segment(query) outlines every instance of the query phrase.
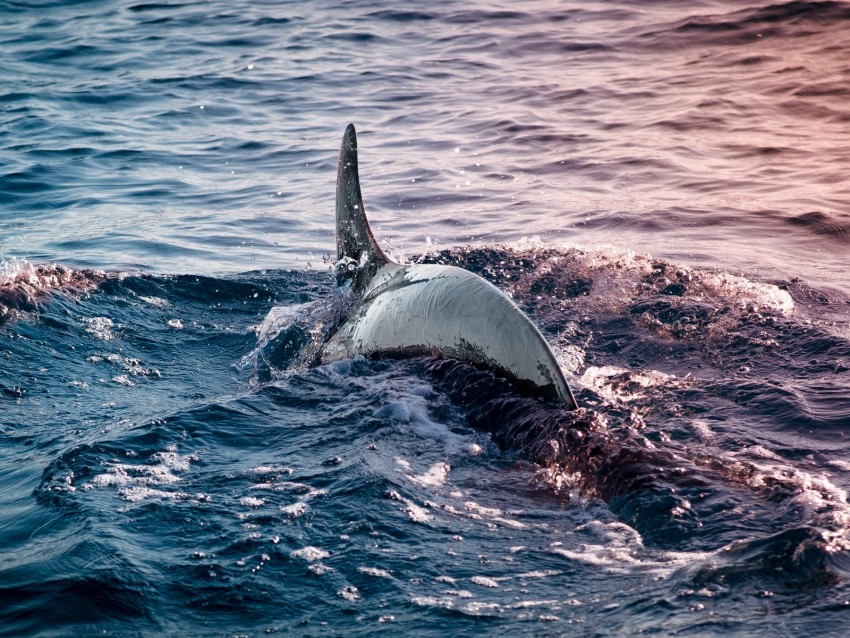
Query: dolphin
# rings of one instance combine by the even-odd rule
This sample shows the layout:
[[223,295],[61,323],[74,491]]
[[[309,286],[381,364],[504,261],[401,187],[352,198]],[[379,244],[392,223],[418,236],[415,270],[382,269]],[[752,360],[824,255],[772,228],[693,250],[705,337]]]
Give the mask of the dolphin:
[[338,163],[336,198],[336,284],[352,295],[352,306],[348,315],[326,342],[318,358],[322,364],[361,355],[371,358],[428,355],[458,360],[489,369],[510,381],[522,392],[575,409],[577,403],[548,343],[530,319],[500,290],[479,276],[459,267],[428,264],[399,264],[388,258],[377,244],[367,219],[360,189],[356,133],[353,124],[349,124],[344,133]]

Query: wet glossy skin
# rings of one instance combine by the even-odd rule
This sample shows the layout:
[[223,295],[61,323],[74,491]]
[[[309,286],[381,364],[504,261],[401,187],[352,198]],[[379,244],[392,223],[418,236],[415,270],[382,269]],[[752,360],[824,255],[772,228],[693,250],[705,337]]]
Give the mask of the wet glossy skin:
[[368,286],[361,302],[353,310],[347,321],[325,346],[322,355],[323,362],[352,357],[359,354],[372,356],[383,354],[402,355],[433,354],[454,358],[490,368],[516,382],[531,394],[576,407],[575,400],[546,341],[534,325],[515,304],[494,286],[470,272],[456,267],[432,265],[403,265],[388,263],[379,270]]

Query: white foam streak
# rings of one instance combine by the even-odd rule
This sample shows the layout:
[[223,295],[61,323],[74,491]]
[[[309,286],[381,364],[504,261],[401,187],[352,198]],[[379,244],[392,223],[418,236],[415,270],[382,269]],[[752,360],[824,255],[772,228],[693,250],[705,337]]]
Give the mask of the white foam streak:
[[391,574],[386,570],[374,567],[366,566],[358,566],[358,572],[368,575],[379,578],[391,578]]
[[301,549],[292,551],[290,555],[294,558],[303,560],[309,563],[320,561],[330,557],[330,552],[314,546],[307,546]]
[[409,476],[410,480],[422,486],[438,487],[444,485],[446,481],[451,468],[449,464],[441,461],[434,464],[424,473],[416,476]]
[[579,381],[581,385],[594,391],[601,396],[610,401],[618,403],[628,403],[645,398],[650,390],[657,388],[667,389],[687,387],[694,382],[689,378],[680,379],[675,376],[654,370],[630,371],[626,369],[613,366],[590,366],[584,372]]
[[[788,465],[777,455],[764,450],[767,454],[759,455],[767,462],[750,464],[755,471],[749,477],[747,482],[754,490],[765,490],[773,494],[776,486],[782,486],[789,495],[788,504],[799,511],[804,524],[821,528],[828,542],[830,551],[850,550],[850,505],[847,492],[833,483],[826,474],[816,475]],[[759,452],[759,446],[745,450],[749,452]]]
[[155,497],[174,499],[188,498],[183,492],[170,492],[155,488],[179,483],[181,479],[178,473],[188,471],[192,462],[199,460],[195,454],[180,455],[176,451],[169,449],[162,452],[156,453],[150,457],[151,463],[139,465],[120,463],[106,463],[108,470],[104,473],[93,477],[87,486],[100,487],[116,487],[118,495],[129,502],[135,502]]
[[626,574],[638,571],[644,571],[666,577],[679,567],[706,559],[717,552],[695,552],[653,551],[645,549],[641,536],[636,530],[621,522],[608,522],[593,520],[576,528],[576,533],[590,536],[590,542],[578,543],[566,549],[561,542],[553,542],[548,549],[553,553],[569,560],[604,569],[608,574]]

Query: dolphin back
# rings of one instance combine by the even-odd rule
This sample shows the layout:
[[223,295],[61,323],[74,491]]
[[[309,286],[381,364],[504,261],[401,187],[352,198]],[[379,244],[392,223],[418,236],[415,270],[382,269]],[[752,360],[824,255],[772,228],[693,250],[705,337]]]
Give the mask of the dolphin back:
[[338,165],[336,200],[336,234],[337,248],[336,279],[337,285],[341,287],[349,285],[355,293],[360,293],[371,280],[380,267],[390,262],[381,250],[375,240],[367,220],[360,187],[359,178],[356,131],[353,124],[349,124],[345,131],[341,147]]
[[336,201],[337,260],[336,273],[337,285],[354,292],[354,303],[348,315],[324,345],[316,361],[323,363],[356,356],[397,356],[438,355],[465,361],[488,368],[514,381],[522,390],[549,400],[559,401],[571,409],[577,407],[576,401],[546,340],[528,317],[496,287],[471,272],[456,267],[439,265],[402,265],[389,260],[377,245],[367,220],[359,182],[356,132],[353,125],[349,124],[343,138],[338,167]]
[[325,345],[322,355],[323,362],[359,356],[396,356],[439,355],[486,367],[511,380],[524,392],[576,408],[576,403],[555,357],[543,336],[526,315],[496,287],[474,274],[458,267],[428,264],[399,265],[393,264],[380,269],[346,323]]

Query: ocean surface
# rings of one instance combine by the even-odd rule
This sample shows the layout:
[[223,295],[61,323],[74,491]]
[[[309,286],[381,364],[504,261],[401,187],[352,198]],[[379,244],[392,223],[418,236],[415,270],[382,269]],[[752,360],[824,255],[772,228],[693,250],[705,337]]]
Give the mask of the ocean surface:
[[[0,636],[25,636],[846,636],[850,621],[850,2],[709,0],[424,2],[0,0]],[[301,364],[326,336],[342,303],[333,282],[335,174],[341,134],[349,121],[357,124],[364,201],[380,245],[397,260],[468,267],[511,295],[547,336],[581,404],[572,412],[521,396],[492,374],[447,359],[348,360],[310,369]]]

